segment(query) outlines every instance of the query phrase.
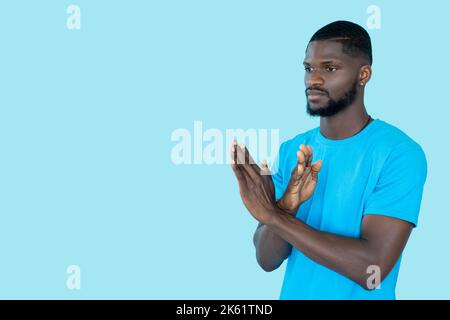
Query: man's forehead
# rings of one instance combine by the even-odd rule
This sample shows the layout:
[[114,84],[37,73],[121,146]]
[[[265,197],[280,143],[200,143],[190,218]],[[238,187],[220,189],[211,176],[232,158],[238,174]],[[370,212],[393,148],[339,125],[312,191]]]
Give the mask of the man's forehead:
[[342,44],[339,41],[321,40],[319,41],[313,41],[309,43],[305,53],[305,61],[315,60],[322,61],[326,61],[337,60],[341,61],[346,60],[350,57],[343,52]]

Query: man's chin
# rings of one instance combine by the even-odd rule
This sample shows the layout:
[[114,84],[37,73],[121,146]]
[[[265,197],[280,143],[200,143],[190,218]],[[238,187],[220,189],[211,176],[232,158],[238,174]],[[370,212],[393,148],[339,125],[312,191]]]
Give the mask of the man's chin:
[[308,103],[306,108],[307,112],[310,116],[322,116],[327,113],[326,111],[327,107],[325,106],[315,106],[317,105],[312,106]]

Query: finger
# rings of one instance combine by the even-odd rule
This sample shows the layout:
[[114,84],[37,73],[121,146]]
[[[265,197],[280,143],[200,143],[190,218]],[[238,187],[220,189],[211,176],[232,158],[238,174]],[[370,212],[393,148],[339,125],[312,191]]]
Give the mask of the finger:
[[298,159],[297,168],[297,176],[299,179],[302,175],[304,171],[305,165],[305,156],[303,152],[302,151],[298,151],[297,154],[297,161]]
[[300,150],[298,151],[297,152],[297,163],[294,167],[291,172],[291,179],[290,177],[289,185],[296,188],[300,183],[304,170],[304,155]]
[[232,164],[231,166],[234,173],[239,183],[244,182],[246,183],[246,179],[244,174],[237,164]]
[[303,165],[307,166],[308,165],[309,157],[309,151],[306,145],[302,144],[300,146],[300,151],[302,151],[305,157],[304,159],[305,164]]
[[268,169],[267,161],[265,159],[262,161],[261,170],[261,174],[264,175],[271,175],[271,172],[269,168]]
[[249,164],[251,158],[251,160],[253,160],[245,146],[242,144],[237,144],[237,142],[235,147],[236,153],[236,163],[241,171],[244,173],[247,180],[250,179],[254,181],[256,181],[258,175],[260,171],[259,167],[256,165],[257,168],[251,167],[254,166]]
[[308,184],[308,183],[311,179],[311,167],[306,167],[304,171],[304,173],[301,179],[300,183],[300,187],[303,188],[304,185]]
[[311,172],[312,180],[317,181],[318,179],[318,174],[320,171],[322,167],[322,160],[318,160],[311,168]]
[[252,159],[247,149],[244,144],[237,144],[236,142],[237,160],[238,160],[237,164],[244,165],[244,164],[248,164],[252,162],[254,163],[253,157]]
[[239,167],[237,159],[237,143],[235,139],[230,146],[230,150],[232,161],[231,167],[239,183],[246,183],[246,178],[241,168]]
[[259,169],[259,167],[256,162],[250,154],[248,149],[244,144],[240,144],[241,149],[244,151],[245,155],[245,160],[246,160],[245,164],[251,164],[256,165]]
[[231,164],[237,164],[237,160],[236,158],[237,154],[236,153],[236,148],[237,142],[235,139],[231,142],[229,152],[230,152]]
[[305,157],[307,156],[306,149],[304,145],[301,145],[298,151],[297,152],[297,159],[299,164],[305,165],[306,163],[307,158]]
[[312,162],[313,156],[313,151],[311,146],[309,145],[307,146],[308,154],[308,161],[306,165],[306,166],[310,167]]
[[305,155],[303,151],[302,152],[300,147],[296,154],[297,156],[297,164],[294,168],[291,175],[295,174],[296,176],[296,178],[300,178],[304,171],[306,158],[305,159]]
[[305,154],[305,165],[306,167],[310,167],[311,163],[311,150],[312,150],[310,146],[306,145],[304,145],[303,151]]
[[256,182],[260,178],[260,174],[261,170],[257,164],[254,161],[245,145],[241,144],[237,149],[239,150],[237,155],[241,154],[241,159],[242,157],[245,159],[244,164],[239,165],[247,174],[252,180]]
[[234,145],[234,156],[235,162],[237,165],[241,165],[245,164],[245,155],[239,144],[236,142]]

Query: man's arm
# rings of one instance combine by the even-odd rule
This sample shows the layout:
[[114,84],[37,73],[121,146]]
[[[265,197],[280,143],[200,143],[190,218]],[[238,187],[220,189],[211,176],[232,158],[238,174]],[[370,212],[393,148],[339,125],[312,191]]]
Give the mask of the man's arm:
[[[403,220],[386,216],[367,213],[362,221],[360,238],[352,238],[315,230],[296,218],[280,209],[275,200],[273,184],[271,179],[267,179],[266,175],[261,175],[261,169],[256,165],[236,160],[231,166],[238,180],[240,193],[243,202],[251,215],[262,224],[266,225],[280,237],[313,260],[345,276],[359,284],[366,289],[371,289],[367,283],[369,267],[376,266],[380,269],[380,275],[381,281],[388,275],[399,258],[411,233],[413,225],[408,219]],[[236,142],[232,149],[236,159],[250,158],[245,147],[238,148]],[[396,206],[391,201],[386,208]],[[413,207],[407,209],[414,211],[417,208]],[[418,181],[423,185],[423,179]],[[388,182],[393,179],[385,178]],[[414,186],[418,183],[413,180]],[[379,195],[377,201],[381,201]],[[385,194],[387,190],[380,194]]]
[[[318,180],[318,174],[321,169],[322,163],[320,160],[312,164],[313,155],[311,146],[301,144],[297,153],[297,165],[293,168],[289,183],[281,199],[276,202],[278,207],[283,211],[293,216],[295,216],[298,209],[301,204],[310,198],[313,193]],[[259,223],[254,235],[253,239],[256,250],[256,257],[259,264],[264,270],[269,272],[277,269],[290,254],[292,250],[292,245],[285,241],[266,225]],[[263,164],[263,170],[266,165]]]
[[287,242],[275,233],[271,228],[266,225],[259,223],[254,235],[253,240],[255,246],[256,252],[256,258],[258,263],[264,271],[270,272],[278,268],[283,262],[290,254],[292,249],[292,245]]
[[360,238],[351,238],[315,230],[294,217],[280,210],[268,223],[268,227],[280,237],[295,247],[311,259],[353,280],[365,289],[370,290],[367,283],[368,275],[368,267],[374,265],[380,267],[381,281],[389,274],[400,256],[406,244],[412,229],[413,225],[406,221],[379,215],[365,215],[362,221]]

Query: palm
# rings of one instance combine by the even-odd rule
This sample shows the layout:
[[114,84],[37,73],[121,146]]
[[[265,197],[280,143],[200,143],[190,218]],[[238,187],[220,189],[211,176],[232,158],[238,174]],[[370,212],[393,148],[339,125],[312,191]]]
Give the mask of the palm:
[[302,145],[297,153],[297,164],[291,173],[291,179],[286,189],[285,193],[278,203],[281,209],[282,209],[295,215],[299,206],[310,198],[314,192],[318,179],[318,174],[323,163],[319,160],[313,165],[311,165],[312,155],[312,149],[309,145],[308,147]]

